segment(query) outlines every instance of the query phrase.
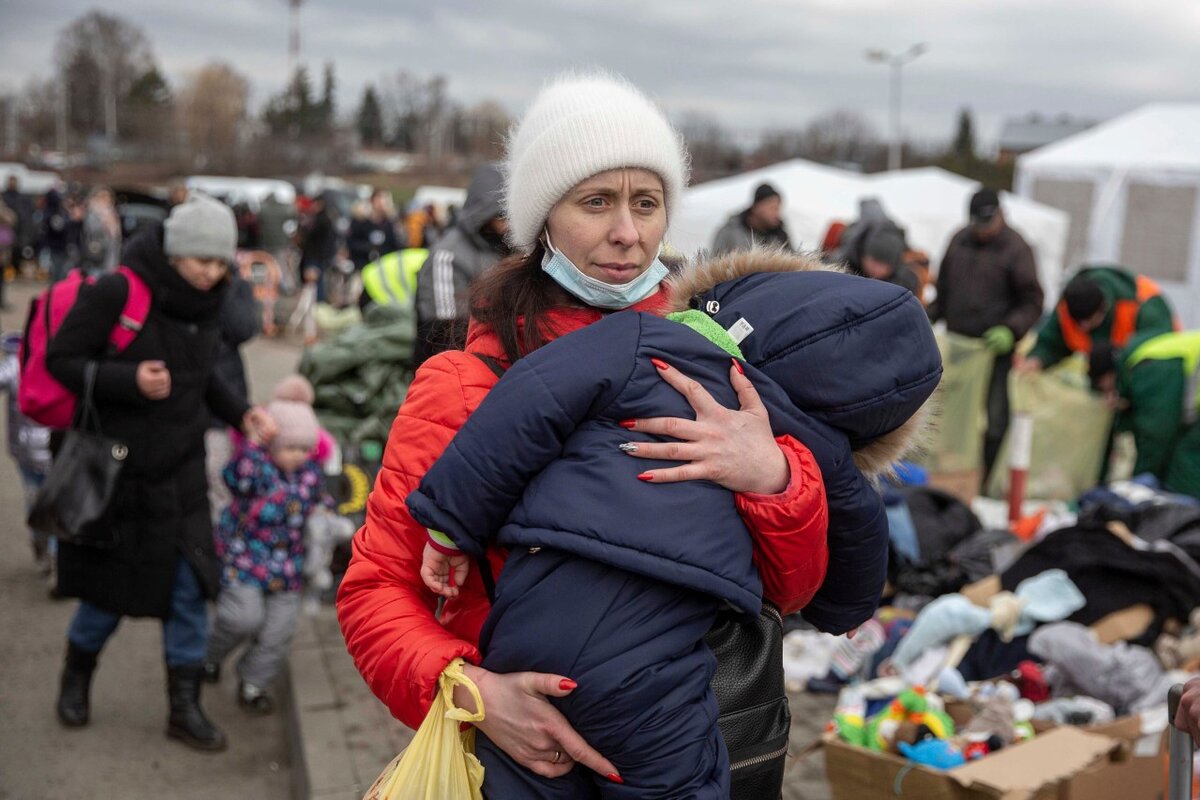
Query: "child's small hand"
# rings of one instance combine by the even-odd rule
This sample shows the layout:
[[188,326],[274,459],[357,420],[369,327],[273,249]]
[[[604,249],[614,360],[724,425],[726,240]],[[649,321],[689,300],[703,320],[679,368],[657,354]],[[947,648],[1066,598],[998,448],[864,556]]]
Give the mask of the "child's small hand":
[[447,598],[457,597],[461,586],[467,577],[470,560],[466,554],[451,556],[440,552],[427,542],[423,552],[420,574],[425,585],[433,592]]

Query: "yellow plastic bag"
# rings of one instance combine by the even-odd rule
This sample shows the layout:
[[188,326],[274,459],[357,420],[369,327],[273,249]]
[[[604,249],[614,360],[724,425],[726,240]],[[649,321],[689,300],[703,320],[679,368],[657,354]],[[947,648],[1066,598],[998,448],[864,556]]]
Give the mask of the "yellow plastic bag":
[[[410,744],[384,770],[364,796],[364,800],[482,800],[484,768],[474,754],[475,727],[469,727],[466,732],[460,732],[460,722],[478,722],[484,720],[484,709],[477,687],[464,673],[463,661],[460,657],[450,663],[439,678],[439,691],[429,711]],[[474,714],[453,705],[453,691],[458,684],[467,687],[479,712]]]
[[[1011,373],[1009,383],[1010,401],[1012,413],[1028,413],[1033,419],[1032,447],[1026,493],[1027,499],[1071,501],[1097,484],[1107,447],[1113,415],[1101,396],[1089,390],[1086,361],[1079,357],[1073,357],[1050,370],[1025,374]],[[986,489],[991,497],[1002,498],[1007,496],[1009,479],[1008,460],[1010,437],[1006,435]]]
[[935,396],[937,411],[931,433],[916,461],[933,473],[960,472],[977,469],[981,466],[983,437],[986,421],[985,399],[995,359],[980,339],[945,333],[936,337],[943,361],[943,375]]

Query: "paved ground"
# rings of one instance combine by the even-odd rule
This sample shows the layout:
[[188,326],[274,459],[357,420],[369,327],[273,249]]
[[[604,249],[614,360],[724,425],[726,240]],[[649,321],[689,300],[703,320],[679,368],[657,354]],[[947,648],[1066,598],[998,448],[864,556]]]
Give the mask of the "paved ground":
[[[356,799],[407,740],[408,733],[368,691],[346,653],[330,608],[301,624],[290,664],[294,699],[292,712],[265,718],[249,718],[236,708],[231,680],[206,691],[204,709],[226,732],[233,746],[225,754],[198,754],[164,737],[166,710],[160,627],[156,621],[126,620],[104,653],[93,687],[93,724],[82,730],[65,731],[55,722],[53,707],[66,627],[75,603],[47,599],[44,580],[34,569],[22,520],[19,481],[10,459],[0,455],[0,640],[8,644],[0,649],[0,800],[62,800],[91,797],[125,800],[223,798],[265,800],[292,797],[293,771],[303,798],[349,800]],[[254,395],[259,401],[278,378],[294,369],[300,349],[291,343],[259,340],[244,348]],[[804,753],[832,714],[833,698],[800,694],[792,696],[792,753]],[[826,800],[830,797],[820,751],[789,760],[784,800]],[[10,311],[0,314],[0,330],[20,329],[33,286],[10,286]]]
[[[275,800],[290,797],[290,765],[283,716],[250,718],[236,708],[231,681],[207,689],[202,703],[212,719],[225,730],[232,747],[223,754],[198,753],[164,737],[167,713],[160,623],[147,620],[126,620],[103,653],[93,687],[92,725],[80,730],[65,730],[57,724],[53,711],[66,628],[76,603],[48,599],[44,578],[35,571],[23,522],[23,504],[18,476],[5,450],[0,457],[0,643],[0,769],[0,798],[7,800],[75,800],[79,798],[114,798],[118,800],[197,800],[215,798]],[[263,341],[248,348],[256,393],[269,389],[273,381],[294,367],[299,348]],[[0,330],[21,328],[32,286],[9,285],[9,311],[0,314]]]

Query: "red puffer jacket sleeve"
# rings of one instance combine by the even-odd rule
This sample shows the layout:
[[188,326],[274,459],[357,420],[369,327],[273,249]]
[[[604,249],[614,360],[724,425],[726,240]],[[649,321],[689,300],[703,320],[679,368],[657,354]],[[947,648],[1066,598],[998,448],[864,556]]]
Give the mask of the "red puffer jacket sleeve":
[[828,562],[827,528],[828,524],[828,508],[821,473],[809,449],[789,435],[775,439],[787,458],[791,472],[789,483],[783,492],[775,495],[741,493],[736,496],[737,507],[743,520],[751,532],[754,548],[754,561],[762,580],[764,598],[778,606],[784,614],[794,613],[808,603],[824,581]]
[[489,608],[477,570],[473,568],[458,598],[444,606],[440,622],[435,616],[437,597],[423,585],[418,572],[427,531],[410,517],[404,501],[497,379],[477,358],[461,352],[447,352],[430,359],[419,369],[390,432],[381,468],[367,504],[366,524],[353,537],[353,557],[338,591],[337,615],[349,652],[368,685],[396,717],[412,728],[418,727],[430,707],[440,673],[457,656],[478,664],[477,636]]

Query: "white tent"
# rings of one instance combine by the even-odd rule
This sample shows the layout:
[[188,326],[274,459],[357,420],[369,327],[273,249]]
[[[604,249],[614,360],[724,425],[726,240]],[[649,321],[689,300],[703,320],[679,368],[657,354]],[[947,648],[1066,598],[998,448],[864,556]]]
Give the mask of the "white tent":
[[[794,245],[805,250],[818,248],[831,222],[857,220],[859,199],[877,197],[891,218],[905,229],[910,245],[929,253],[934,269],[954,233],[965,225],[969,198],[978,187],[976,183],[938,168],[925,168],[873,175],[863,175],[796,159],[724,179],[701,184],[689,189],[671,224],[670,243],[686,255],[709,247],[717,230],[733,214],[747,207],[757,184],[771,182],[783,196],[784,221]],[[1024,198],[1003,194],[1002,203],[1008,221],[1033,246],[1042,282],[1050,295],[1060,282],[1068,223],[1065,213]]]
[[1116,263],[1159,281],[1185,324],[1192,328],[1200,323],[1200,103],[1154,103],[1018,158],[1015,188],[1019,194],[1068,211],[1072,221],[1067,248],[1067,265],[1071,270],[1084,263]]

